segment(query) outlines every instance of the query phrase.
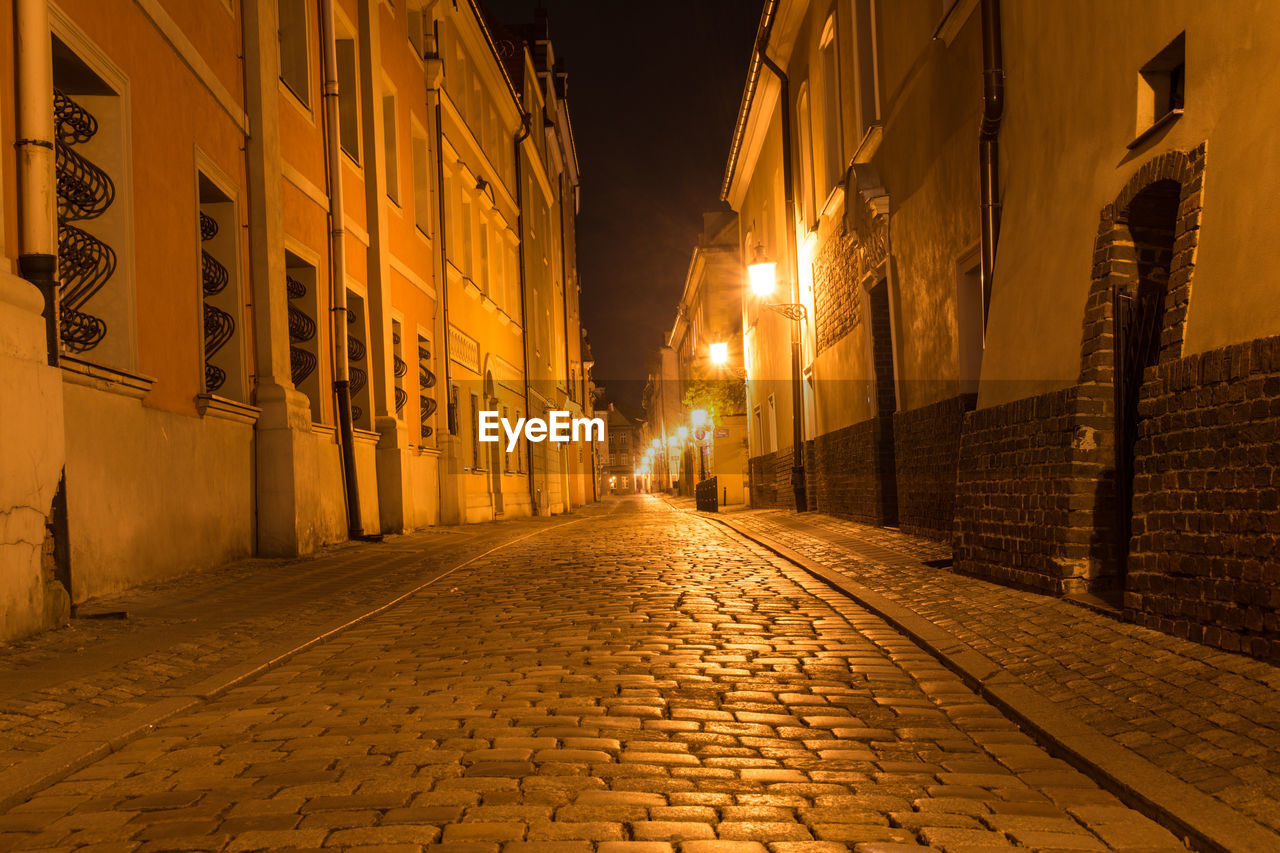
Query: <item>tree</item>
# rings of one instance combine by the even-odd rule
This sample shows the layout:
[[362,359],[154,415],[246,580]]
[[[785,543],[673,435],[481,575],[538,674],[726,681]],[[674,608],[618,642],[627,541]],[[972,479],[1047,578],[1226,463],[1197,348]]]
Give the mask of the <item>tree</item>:
[[740,379],[696,379],[688,381],[682,403],[689,410],[705,409],[714,421],[720,417],[746,413],[746,403],[745,382]]

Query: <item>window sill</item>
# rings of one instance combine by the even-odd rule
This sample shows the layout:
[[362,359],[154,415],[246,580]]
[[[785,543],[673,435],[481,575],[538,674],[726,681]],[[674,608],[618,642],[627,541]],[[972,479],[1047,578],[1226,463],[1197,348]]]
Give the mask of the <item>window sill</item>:
[[147,395],[156,381],[155,378],[115,368],[99,365],[63,354],[58,358],[65,382],[140,400]]
[[1170,111],[1157,120],[1149,127],[1127,144],[1126,148],[1132,150],[1142,145],[1182,116],[1184,111],[1181,107]]
[[261,412],[259,408],[213,394],[205,393],[196,396],[195,401],[197,410],[202,417],[213,417],[248,425],[252,425],[256,423]]

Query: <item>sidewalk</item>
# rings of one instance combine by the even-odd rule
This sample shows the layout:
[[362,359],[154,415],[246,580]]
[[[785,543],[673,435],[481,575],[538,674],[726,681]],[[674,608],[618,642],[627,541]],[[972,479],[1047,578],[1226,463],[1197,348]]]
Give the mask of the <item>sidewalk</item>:
[[[1146,767],[1159,771],[1188,784],[1214,801],[1273,830],[1280,829],[1280,670],[1265,663],[1198,645],[1130,624],[1059,599],[1007,587],[923,564],[951,557],[948,545],[829,516],[772,510],[747,510],[716,515],[716,520],[826,575],[830,582],[886,603],[884,608],[904,614],[899,624],[964,675],[996,694],[1021,691],[1043,714],[1086,732],[1097,741],[1108,739],[1108,755],[1121,758],[1121,775]],[[668,499],[675,506],[691,511],[692,500]]]
[[10,644],[0,644],[0,808],[29,789],[73,771],[96,754],[106,754],[168,716],[215,695],[404,594],[443,577],[459,565],[502,546],[599,511],[589,507],[575,516],[527,519],[428,530],[375,544],[343,543],[304,559],[249,559],[82,604],[81,614],[127,612],[127,618],[76,618],[66,627]]

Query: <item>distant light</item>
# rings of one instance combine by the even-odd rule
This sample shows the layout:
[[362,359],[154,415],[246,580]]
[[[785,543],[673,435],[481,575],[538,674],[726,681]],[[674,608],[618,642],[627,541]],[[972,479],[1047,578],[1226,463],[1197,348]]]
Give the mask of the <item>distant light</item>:
[[694,428],[701,428],[707,425],[708,417],[708,412],[704,409],[695,409],[691,414],[691,422]]
[[715,342],[710,344],[709,351],[711,361],[716,365],[722,366],[728,362],[729,355],[727,342]]
[[680,441],[684,441],[688,439],[689,435],[689,431],[688,427],[680,426],[677,431],[678,436]]
[[651,447],[655,452],[661,450],[662,443],[660,438],[654,438],[651,443]]

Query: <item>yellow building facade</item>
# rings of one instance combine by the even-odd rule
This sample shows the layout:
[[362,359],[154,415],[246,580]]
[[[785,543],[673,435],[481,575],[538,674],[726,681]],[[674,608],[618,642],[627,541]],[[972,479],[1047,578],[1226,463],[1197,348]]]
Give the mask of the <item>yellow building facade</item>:
[[[0,637],[15,637],[61,621],[73,603],[250,555],[298,555],[344,539],[541,512],[562,512],[591,499],[590,464],[566,469],[558,502],[534,506],[528,456],[475,440],[478,411],[527,415],[526,333],[523,210],[516,160],[528,127],[548,120],[530,114],[501,60],[488,22],[473,3],[360,0],[222,0],[212,3],[9,0],[0,15],[0,38],[16,59],[1,70],[2,208],[0,383],[18,401],[4,413],[4,485],[0,492],[9,544],[0,547]],[[563,405],[586,397],[575,272],[561,294],[548,344],[566,355]],[[577,183],[576,160],[556,173],[565,186],[547,207],[557,243],[572,252]],[[562,97],[554,109],[567,133],[569,112]]]
[[1191,3],[1099,2],[1071,6],[992,0],[885,2],[874,0],[770,0],[764,7],[725,175],[723,197],[739,214],[743,263],[773,284],[743,298],[753,503],[821,510],[950,542],[959,570],[1089,602],[1143,625],[1272,660],[1280,644],[1274,565],[1280,516],[1276,495],[1277,300],[1267,236],[1275,231],[1270,123],[1261,119],[1280,93],[1271,62],[1277,29],[1272,8],[1225,9]]

